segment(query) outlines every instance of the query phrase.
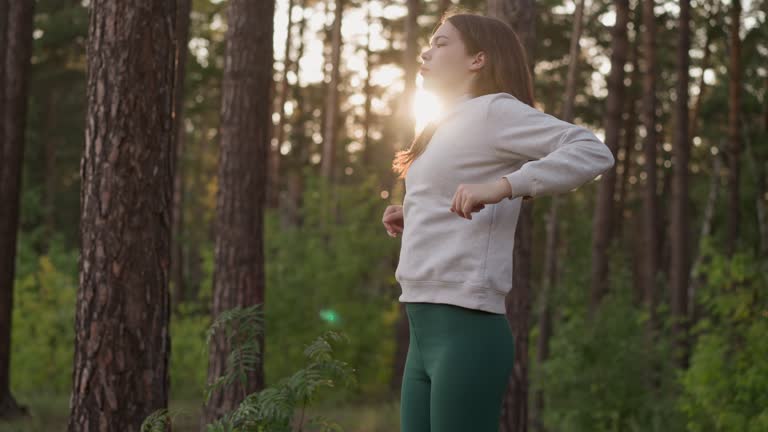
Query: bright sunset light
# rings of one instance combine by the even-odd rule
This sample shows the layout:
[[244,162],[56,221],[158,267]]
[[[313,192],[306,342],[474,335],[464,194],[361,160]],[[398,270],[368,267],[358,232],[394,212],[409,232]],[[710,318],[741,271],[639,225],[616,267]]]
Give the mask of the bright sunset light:
[[415,121],[415,130],[418,132],[431,120],[440,114],[442,108],[437,98],[431,93],[423,89],[421,74],[416,76],[417,88],[414,97],[412,109],[412,114]]

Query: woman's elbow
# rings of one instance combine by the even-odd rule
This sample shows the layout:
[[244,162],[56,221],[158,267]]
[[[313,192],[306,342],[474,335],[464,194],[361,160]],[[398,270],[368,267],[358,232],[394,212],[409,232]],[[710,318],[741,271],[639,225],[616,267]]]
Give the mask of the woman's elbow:
[[616,161],[614,156],[612,152],[608,146],[600,141],[600,149],[601,147],[599,163],[600,167],[600,174],[614,167]]

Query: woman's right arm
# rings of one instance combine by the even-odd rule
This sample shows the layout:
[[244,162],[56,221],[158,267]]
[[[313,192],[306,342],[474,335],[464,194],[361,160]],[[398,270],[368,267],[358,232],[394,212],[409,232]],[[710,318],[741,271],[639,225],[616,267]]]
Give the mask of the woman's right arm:
[[601,174],[612,167],[615,162],[612,151],[587,128],[570,123],[538,110],[508,95],[501,95],[490,102],[487,114],[489,123],[493,134],[490,138],[490,144],[500,159],[516,163],[524,161],[520,168],[504,176],[511,186],[512,194],[507,198],[512,199],[521,196],[537,196],[557,194],[572,190]]

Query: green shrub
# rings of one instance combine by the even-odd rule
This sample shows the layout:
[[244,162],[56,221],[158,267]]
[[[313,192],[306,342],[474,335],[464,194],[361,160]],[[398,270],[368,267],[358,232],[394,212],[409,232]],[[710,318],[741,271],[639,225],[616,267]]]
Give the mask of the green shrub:
[[77,251],[63,251],[58,240],[52,238],[47,254],[38,255],[33,246],[34,233],[28,236],[21,235],[19,242],[14,292],[14,304],[12,321],[11,386],[14,393],[25,395],[66,393],[70,392],[73,356],[75,303],[77,288]]
[[702,249],[708,263],[696,272],[707,280],[697,297],[705,315],[693,330],[698,339],[692,353],[690,367],[680,375],[684,391],[679,404],[681,411],[687,416],[688,430],[695,432],[755,432],[768,430],[768,331],[768,296],[765,291],[768,286],[768,261],[750,252],[735,253],[730,259],[722,254],[708,241]]

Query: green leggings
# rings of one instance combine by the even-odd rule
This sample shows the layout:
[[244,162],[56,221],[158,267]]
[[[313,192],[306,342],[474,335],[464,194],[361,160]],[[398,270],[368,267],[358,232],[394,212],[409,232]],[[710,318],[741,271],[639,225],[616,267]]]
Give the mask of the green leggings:
[[401,432],[498,432],[503,397],[507,387],[514,360],[514,340],[507,320],[504,315],[440,303],[406,302],[405,307],[409,322],[410,340],[402,382],[400,406],[400,420]]

